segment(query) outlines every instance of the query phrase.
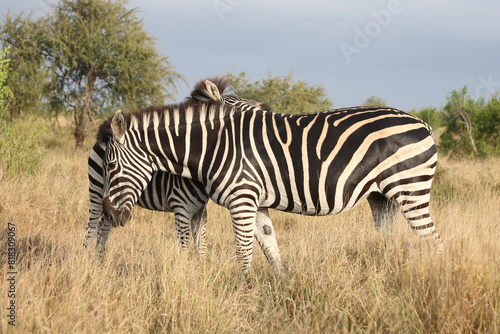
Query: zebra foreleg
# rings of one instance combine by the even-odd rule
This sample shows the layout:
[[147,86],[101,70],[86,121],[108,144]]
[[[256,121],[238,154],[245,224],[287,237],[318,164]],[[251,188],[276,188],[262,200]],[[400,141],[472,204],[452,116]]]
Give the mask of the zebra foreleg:
[[91,196],[89,208],[89,218],[85,232],[85,235],[83,244],[85,248],[91,248],[92,244],[96,238],[98,233],[98,228],[100,224],[100,220],[103,214],[102,197],[96,199]]
[[256,215],[255,237],[259,243],[261,248],[265,255],[268,261],[273,267],[278,274],[283,275],[284,273],[284,269],[282,264],[280,255],[280,251],[278,247],[274,229],[272,222],[269,215],[268,209],[259,209]]
[[204,258],[207,252],[206,229],[207,215],[206,206],[204,206],[195,213],[191,219],[191,230],[193,237],[194,242],[195,250],[199,258]]
[[248,205],[240,204],[232,204],[229,208],[233,224],[233,230],[235,235],[236,247],[236,253],[238,260],[242,265],[242,269],[243,273],[248,273],[250,270],[253,253],[253,241],[255,234],[257,208]]
[[104,258],[105,246],[109,237],[110,233],[112,227],[110,222],[104,216],[100,219],[97,233],[96,252],[96,258],[101,262]]
[[184,210],[179,210],[174,210],[175,222],[177,237],[179,244],[181,252],[188,250],[191,237],[191,221],[192,217],[189,213]]
[[89,249],[89,248],[97,237],[97,232],[99,223],[99,219],[89,219],[85,232],[85,235],[83,245],[85,248]]

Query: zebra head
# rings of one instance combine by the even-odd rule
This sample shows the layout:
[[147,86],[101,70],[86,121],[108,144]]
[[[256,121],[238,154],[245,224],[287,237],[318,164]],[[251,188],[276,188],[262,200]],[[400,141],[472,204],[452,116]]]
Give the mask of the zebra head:
[[100,137],[105,133],[106,139],[106,148],[103,162],[104,168],[103,183],[103,195],[104,213],[113,226],[124,226],[131,218],[131,210],[148,184],[151,180],[153,172],[153,167],[150,159],[140,150],[134,151],[131,147],[130,143],[135,138],[130,138],[126,135],[127,131],[127,122],[123,113],[119,109],[115,114],[110,123],[105,121],[100,129]]

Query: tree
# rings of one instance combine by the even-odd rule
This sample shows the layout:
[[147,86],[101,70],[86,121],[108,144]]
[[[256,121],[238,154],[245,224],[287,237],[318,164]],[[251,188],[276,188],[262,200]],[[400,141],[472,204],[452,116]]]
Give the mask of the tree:
[[454,133],[461,135],[465,132],[470,142],[470,146],[476,156],[479,155],[473,136],[473,126],[471,116],[475,113],[484,108],[484,100],[476,101],[471,97],[467,95],[467,86],[465,86],[461,89],[452,91],[448,96],[448,103],[444,106],[445,118],[447,122],[447,128],[446,132],[450,135]]
[[125,6],[128,1],[84,0],[61,0],[56,4],[52,5],[46,21],[47,32],[44,47],[47,58],[51,66],[52,80],[52,94],[50,98],[51,106],[54,110],[72,109],[75,123],[74,135],[77,147],[82,147],[87,130],[87,125],[91,112],[97,110],[110,110],[122,104],[128,109],[134,109],[148,105],[165,103],[165,99],[172,99],[177,91],[177,84],[185,79],[175,71],[168,60],[157,52],[154,39],[144,31],[142,21],[135,16],[136,9],[129,10]]
[[500,92],[496,92],[498,93],[491,97],[483,111],[476,117],[475,122],[477,133],[477,139],[481,156],[486,156],[493,155],[497,156],[500,155]]
[[226,74],[231,84],[227,92],[244,98],[261,102],[267,104],[275,111],[281,113],[303,113],[327,110],[333,108],[333,102],[330,98],[326,97],[326,92],[324,88],[320,86],[312,86],[308,83],[303,81],[293,81],[293,74],[291,70],[287,76],[273,76],[270,71],[267,78],[252,83],[244,71],[236,75],[231,72]]
[[12,70],[6,80],[6,85],[9,86],[13,93],[13,97],[10,103],[10,117],[15,118],[23,112],[31,114],[38,113],[42,110],[44,98],[48,93],[48,73],[46,64],[43,55],[42,40],[44,36],[44,20],[33,20],[30,15],[25,17],[23,13],[16,16],[12,16],[7,12],[0,28],[0,42],[2,47],[9,47],[10,67]]
[[361,105],[366,106],[387,106],[386,101],[382,98],[375,96],[371,96]]
[[457,156],[482,157],[500,154],[500,102],[498,95],[492,96],[488,102],[483,98],[475,99],[467,94],[467,86],[460,89],[452,91],[447,98],[448,102],[443,109],[444,123],[446,128],[440,139],[440,149],[447,153]]

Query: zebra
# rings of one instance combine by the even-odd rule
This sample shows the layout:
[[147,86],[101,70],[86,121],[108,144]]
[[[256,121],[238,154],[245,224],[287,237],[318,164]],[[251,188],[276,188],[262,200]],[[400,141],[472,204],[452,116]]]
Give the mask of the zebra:
[[[185,250],[189,247],[190,233],[192,229],[196,253],[201,257],[206,254],[206,205],[208,198],[201,184],[193,180],[187,179],[165,172],[155,172],[138,201],[139,206],[150,210],[168,212],[174,212],[177,235],[181,250]],[[103,258],[105,245],[109,236],[111,227],[118,227],[114,220],[103,214],[103,158],[107,146],[101,142],[97,142],[90,153],[88,161],[89,193],[90,200],[89,209],[89,216],[84,241],[84,247],[89,247],[97,237],[96,245],[97,255],[99,259]]]
[[[139,206],[150,210],[168,212],[174,212],[177,235],[181,250],[185,250],[189,247],[190,233],[192,231],[196,253],[202,258],[206,253],[206,205],[209,199],[202,184],[197,181],[162,171],[155,171],[137,201]],[[103,259],[104,249],[112,226],[126,225],[120,224],[103,212],[103,177],[104,173],[103,160],[105,154],[107,138],[104,133],[99,133],[98,141],[90,152],[88,161],[89,195],[90,199],[89,210],[89,216],[83,245],[88,248],[96,238],[97,257]],[[270,108],[262,104],[235,96],[222,94],[229,84],[227,78],[217,77],[199,81],[195,86],[188,100],[193,101],[199,100],[203,101],[214,100],[244,108],[248,105]],[[282,265],[272,223],[266,209],[261,209],[257,214],[258,222],[255,236],[268,260],[278,271],[282,271]]]
[[160,110],[145,110],[126,115],[119,110],[99,130],[112,133],[105,155],[106,178],[104,188],[107,209],[116,219],[127,220],[130,208],[135,204],[132,197],[124,197],[125,191],[136,194],[142,191],[140,185],[148,181],[155,170],[162,170],[202,182],[210,199],[230,210],[236,242],[236,254],[244,272],[249,272],[252,259],[252,244],[257,209],[266,208],[307,215],[324,215],[337,214],[353,208],[367,198],[377,228],[392,220],[400,210],[416,235],[435,240],[442,249],[442,240],[437,232],[429,212],[430,189],[437,164],[437,152],[431,127],[413,115],[394,108],[384,107],[352,107],[307,114],[286,115],[263,109],[256,105],[245,109],[212,101],[189,101]]

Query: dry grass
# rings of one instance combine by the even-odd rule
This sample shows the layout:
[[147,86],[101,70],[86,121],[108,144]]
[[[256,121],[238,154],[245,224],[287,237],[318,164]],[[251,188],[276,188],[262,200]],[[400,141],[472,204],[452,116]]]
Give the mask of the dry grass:
[[[106,259],[102,265],[95,263],[82,247],[88,207],[86,167],[87,152],[72,153],[70,140],[61,142],[49,136],[45,141],[48,153],[38,177],[19,177],[12,179],[0,173],[0,270],[3,276],[0,285],[0,332],[52,332],[56,333],[103,332],[171,332],[178,333],[273,332],[321,333],[326,332],[465,333],[469,332],[500,333],[500,158],[477,162],[440,160],[438,180],[433,191],[432,214],[445,244],[445,253],[438,256],[413,235],[401,216],[394,228],[382,235],[375,231],[368,206],[364,205],[342,215],[316,218],[272,212],[282,257],[289,276],[276,278],[257,245],[254,253],[253,272],[247,277],[241,274],[235,258],[234,240],[227,210],[210,203],[208,229],[209,255],[201,264],[192,254],[180,254],[177,247],[172,215],[134,209],[134,220],[124,228],[114,229],[108,243]],[[9,326],[7,322],[7,225],[8,221],[15,223],[17,231],[17,252],[16,327]],[[61,130],[60,139],[69,135]]]

